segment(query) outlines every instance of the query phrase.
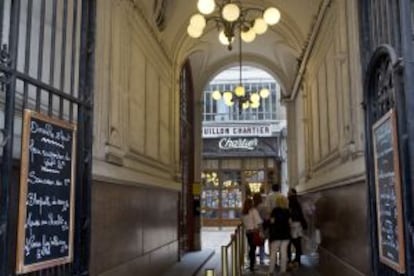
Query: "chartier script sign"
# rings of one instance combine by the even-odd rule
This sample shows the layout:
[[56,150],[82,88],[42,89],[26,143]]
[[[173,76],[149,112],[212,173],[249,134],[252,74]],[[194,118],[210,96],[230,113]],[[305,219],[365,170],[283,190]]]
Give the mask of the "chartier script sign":
[[203,157],[239,157],[241,153],[245,156],[265,157],[268,156],[279,156],[279,149],[278,142],[279,140],[275,137],[271,137],[267,138],[263,137],[222,137],[224,138],[207,139],[203,139]]
[[220,149],[225,150],[238,149],[242,149],[252,151],[256,149],[258,145],[258,139],[256,138],[250,138],[252,139],[246,138],[234,138],[226,137],[228,138],[223,138],[219,140],[218,145]]
[[74,216],[74,176],[76,145],[76,126],[29,110],[25,110],[22,144],[18,232],[17,257],[16,270],[18,274],[25,273],[71,262],[73,258],[72,246],[73,242]]

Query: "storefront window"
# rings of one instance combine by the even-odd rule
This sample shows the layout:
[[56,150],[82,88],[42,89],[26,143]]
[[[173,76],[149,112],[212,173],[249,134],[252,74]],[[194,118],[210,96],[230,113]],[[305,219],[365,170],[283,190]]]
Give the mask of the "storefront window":
[[219,190],[204,190],[202,194],[203,206],[205,206],[207,208],[219,208]]
[[264,185],[265,181],[265,171],[263,170],[249,170],[251,171],[246,171],[244,172],[244,176],[246,184],[246,194],[250,196],[256,193],[264,193],[264,189],[265,189]]
[[203,172],[201,176],[203,189],[202,191],[201,198],[202,212],[202,216],[207,219],[215,219],[219,217],[220,211],[220,192],[218,172],[216,171],[207,171]]
[[222,185],[222,208],[242,208],[242,196],[240,172],[238,171],[224,171],[222,178],[223,178]]
[[216,220],[219,225],[221,220],[236,220],[240,218],[243,199],[243,194],[241,182],[241,175],[240,171],[223,171],[219,173],[215,171],[206,171],[202,173],[203,192],[202,190],[202,208],[203,218]]

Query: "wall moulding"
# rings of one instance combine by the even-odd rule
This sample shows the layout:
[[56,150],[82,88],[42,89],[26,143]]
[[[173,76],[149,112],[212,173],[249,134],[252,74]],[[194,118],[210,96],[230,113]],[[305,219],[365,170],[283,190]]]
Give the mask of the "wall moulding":
[[146,17],[144,12],[133,0],[129,0],[126,8],[126,14],[128,14],[129,23],[131,28],[135,33],[136,37],[146,38],[139,41],[144,46],[143,49],[147,50],[146,55],[150,56],[152,61],[158,61],[158,64],[155,64],[161,69],[160,71],[165,79],[169,79],[169,75],[171,70],[167,70],[173,66],[172,59],[163,42],[159,37],[157,32],[155,31],[156,27],[150,23]]
[[170,164],[166,164],[162,163],[158,160],[154,159],[142,154],[143,153],[136,152],[132,149],[128,149],[130,150],[125,153],[124,158],[129,160],[136,164],[137,163],[148,166],[154,169],[160,170],[163,172],[168,171],[171,169],[169,165]]
[[335,149],[325,156],[321,158],[321,160],[317,162],[312,165],[312,172],[315,173],[326,168],[327,167],[331,167],[335,164],[337,164],[341,163],[341,156],[340,152],[338,148],[335,148]]
[[306,182],[302,183],[297,187],[299,192],[308,192],[316,190],[331,188],[335,187],[349,184],[354,183],[357,181],[365,181],[366,175],[364,158],[361,157],[351,161],[337,165],[333,167],[326,167],[323,171],[321,170],[312,173],[309,178]]
[[105,160],[110,163],[120,166],[124,165],[123,164],[124,152],[121,148],[113,146],[114,145],[106,145],[105,148]]
[[93,177],[94,181],[100,181],[108,183],[124,185],[130,185],[142,187],[158,187],[171,190],[180,191],[181,189],[181,183],[175,180],[174,181],[174,177],[168,175],[168,177],[148,174],[141,171],[139,171],[125,167],[115,166],[117,165],[110,164],[101,160],[94,160],[93,172]]
[[356,174],[351,176],[339,179],[334,180],[336,181],[324,183],[320,185],[309,185],[309,183],[301,184],[300,184],[294,188],[299,192],[297,193],[310,193],[332,189],[345,186],[350,185],[358,184],[362,182],[366,183],[366,174],[364,173],[359,173],[361,174]]

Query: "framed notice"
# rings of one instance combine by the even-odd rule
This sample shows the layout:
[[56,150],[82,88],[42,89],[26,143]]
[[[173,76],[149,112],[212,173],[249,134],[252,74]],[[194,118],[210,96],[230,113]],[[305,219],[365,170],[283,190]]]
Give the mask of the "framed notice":
[[396,121],[395,111],[391,110],[372,126],[374,157],[376,196],[377,218],[378,237],[380,261],[392,268],[400,273],[405,273],[405,257],[404,242],[403,219],[401,195],[401,185],[399,161]]
[[63,121],[40,114],[30,110],[25,110],[23,124],[20,183],[17,258],[16,273],[25,273],[71,262],[73,258],[74,201],[74,192],[76,141],[76,126]]

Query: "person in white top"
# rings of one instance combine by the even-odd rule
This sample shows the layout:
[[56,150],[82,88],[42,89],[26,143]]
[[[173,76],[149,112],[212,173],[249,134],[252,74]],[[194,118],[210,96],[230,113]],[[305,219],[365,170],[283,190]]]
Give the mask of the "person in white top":
[[249,255],[250,265],[249,267],[250,271],[254,271],[256,246],[253,241],[253,231],[259,231],[261,227],[262,221],[258,211],[253,205],[253,198],[246,198],[243,208],[242,212],[243,216],[242,218],[243,224],[246,230],[246,234],[249,246]]

